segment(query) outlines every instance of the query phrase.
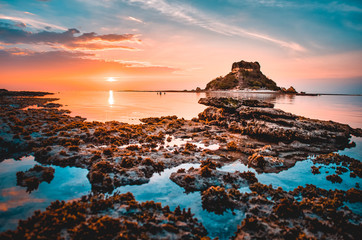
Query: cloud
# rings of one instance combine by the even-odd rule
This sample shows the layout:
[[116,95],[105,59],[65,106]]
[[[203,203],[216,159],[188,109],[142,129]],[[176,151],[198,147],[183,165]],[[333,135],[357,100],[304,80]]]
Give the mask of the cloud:
[[1,50],[0,51],[2,51],[2,55],[4,56],[7,55],[5,56],[16,55],[30,55],[35,53],[34,51],[27,49],[20,48],[14,47],[10,48],[8,48],[4,50]]
[[30,15],[34,15],[32,16],[36,15],[30,12],[25,11],[24,13]]
[[91,53],[87,53],[80,51],[51,51],[37,52],[26,49],[20,48],[13,48],[1,49],[0,47],[0,65],[9,64],[15,66],[17,65],[10,63],[23,62],[29,64],[37,62],[47,63],[56,62],[72,62],[76,61],[86,63],[103,63],[104,65],[108,65],[119,68],[140,69],[160,69],[166,70],[169,72],[180,70],[169,66],[161,65],[156,65],[149,62],[136,61],[118,60],[114,60],[108,61],[101,59],[97,58],[95,54]]
[[214,32],[224,35],[229,36],[237,36],[253,38],[270,42],[278,45],[284,47],[291,49],[295,51],[306,51],[306,49],[298,43],[285,41],[265,34],[249,31],[245,29],[239,27],[235,27],[220,21],[216,21],[215,19],[209,17],[201,11],[192,7],[188,5],[177,3],[169,3],[164,0],[123,0],[133,5],[135,3],[140,5],[143,9],[153,9],[167,16],[171,17],[175,20],[197,26],[208,30]]
[[137,68],[151,67],[166,68],[171,68],[175,70],[180,70],[169,66],[161,65],[156,65],[149,62],[142,61],[128,60],[114,60],[114,62],[117,62],[123,64],[128,67]]
[[8,65],[19,66],[19,63],[26,63],[30,65],[37,62],[49,62],[58,61],[58,62],[66,60],[77,59],[82,59],[94,56],[94,54],[89,54],[81,52],[58,51],[38,52],[31,51],[26,49],[16,48],[7,48],[9,49],[0,50],[0,62],[3,65],[10,64]]
[[[353,3],[346,3],[346,1],[336,1],[336,0],[317,2],[319,1],[301,1],[279,0],[248,0],[247,3],[251,4],[268,7],[283,8],[297,8],[299,9],[322,10],[330,12],[341,12],[354,13],[352,12],[361,13],[362,11],[361,4],[357,5],[353,5]],[[245,2],[237,0],[228,0],[234,4],[244,4]]]
[[16,17],[0,14],[0,19],[8,20],[13,21],[20,22],[26,25],[30,25],[36,28],[37,28],[41,29],[46,27],[50,27],[54,29],[63,30],[67,30],[67,29],[61,26],[56,25],[47,23],[39,20],[29,19],[31,18]]
[[35,52],[24,55],[13,53],[21,52],[21,49],[14,49],[11,51],[0,49],[0,85],[13,87],[18,86],[20,88],[43,89],[47,88],[60,89],[78,89],[76,88],[99,90],[105,86],[97,84],[93,86],[89,81],[96,81],[110,74],[113,76],[122,76],[132,83],[132,79],[151,78],[170,77],[175,71],[180,70],[167,66],[158,66],[151,63],[142,63],[113,61],[107,61],[99,58],[95,55],[77,51],[78,52],[60,51]]
[[126,19],[128,20],[140,23],[145,23],[143,21],[137,18],[130,16]]
[[99,35],[93,32],[81,34],[79,30],[75,29],[69,29],[63,32],[45,31],[34,33],[7,23],[0,23],[0,42],[6,45],[13,44],[43,44],[52,46],[56,48],[61,48],[71,50],[96,50],[113,49],[134,50],[138,50],[137,48],[121,45],[119,44],[126,42],[134,42],[138,43],[142,42],[133,34],[111,34]]

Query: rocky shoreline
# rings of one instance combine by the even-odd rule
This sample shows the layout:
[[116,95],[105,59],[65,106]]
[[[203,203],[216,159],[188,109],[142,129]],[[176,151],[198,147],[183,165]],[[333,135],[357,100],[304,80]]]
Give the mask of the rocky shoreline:
[[[350,170],[353,176],[361,178],[361,161],[331,153],[346,148],[353,147],[354,143],[350,141],[351,135],[362,137],[362,130],[352,128],[347,125],[329,121],[323,121],[305,118],[273,108],[272,104],[255,100],[237,100],[229,98],[214,98],[200,99],[200,103],[209,106],[198,117],[191,120],[180,119],[175,116],[141,119],[142,124],[135,125],[113,121],[104,123],[100,122],[87,122],[81,117],[69,117],[69,111],[58,109],[59,105],[52,103],[55,98],[37,98],[39,93],[20,92],[12,94],[0,95],[0,161],[9,158],[17,158],[26,154],[33,154],[36,161],[44,165],[73,166],[89,169],[88,178],[92,186],[94,196],[72,203],[53,203],[44,213],[37,212],[25,222],[20,222],[18,230],[1,233],[0,238],[10,239],[16,236],[32,239],[27,233],[33,230],[46,235],[48,230],[41,223],[45,217],[58,214],[60,209],[73,209],[69,213],[77,215],[73,225],[66,226],[62,222],[53,234],[67,238],[105,231],[109,226],[116,226],[116,230],[111,237],[118,236],[131,227],[138,230],[148,228],[147,238],[164,237],[199,239],[206,236],[206,230],[187,213],[171,212],[154,203],[146,207],[147,211],[156,217],[145,220],[140,216],[128,213],[130,206],[129,201],[137,205],[136,209],[143,208],[128,195],[126,202],[112,199],[126,197],[122,195],[113,195],[107,200],[100,197],[105,193],[112,193],[117,187],[121,186],[147,183],[154,173],[186,163],[202,163],[199,169],[180,170],[171,174],[171,179],[187,191],[201,191],[203,208],[220,214],[227,209],[240,209],[247,213],[233,239],[305,237],[305,238],[354,239],[361,230],[361,218],[342,204],[346,201],[361,201],[361,190],[353,188],[345,192],[340,190],[328,191],[312,186],[300,187],[291,192],[287,192],[260,184],[252,172],[242,172],[226,173],[218,170],[219,167],[237,160],[261,173],[280,172],[294,166],[297,161],[305,160],[308,156],[315,155],[315,163],[322,164],[336,163],[341,165],[339,171]],[[240,193],[238,188],[248,185],[253,193]],[[94,205],[104,208],[102,212],[86,210]],[[105,230],[89,227],[104,222]],[[342,224],[350,232],[341,232],[337,224]],[[116,211],[117,217],[107,215],[106,211]],[[184,144],[175,144],[175,139],[188,141]],[[166,223],[158,218],[173,218]],[[338,178],[332,175],[331,180],[338,182]],[[134,235],[124,235],[126,240]],[[182,222],[174,216],[182,216]],[[311,169],[317,174],[317,169]],[[35,105],[36,109],[29,108]],[[20,185],[25,181],[19,181]]]

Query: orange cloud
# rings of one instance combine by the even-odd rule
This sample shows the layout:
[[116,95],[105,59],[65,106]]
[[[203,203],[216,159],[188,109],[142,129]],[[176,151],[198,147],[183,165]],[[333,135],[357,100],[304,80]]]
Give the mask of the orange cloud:
[[62,51],[45,52],[41,53],[31,53],[24,55],[9,53],[0,49],[0,84],[3,88],[18,89],[47,90],[84,89],[93,90],[108,89],[108,85],[104,82],[104,77],[109,76],[122,76],[116,84],[122,84],[126,82],[131,82],[135,79],[156,78],[162,78],[162,76],[170,76],[176,69],[164,66],[140,66],[134,67],[129,64],[120,63],[118,62],[95,59],[93,54],[87,54],[80,52],[74,52],[74,53]]
[[18,187],[14,187],[3,189],[1,192],[1,196],[2,196],[9,199],[5,202],[0,203],[0,211],[6,211],[9,209],[14,208],[20,206],[22,206],[27,203],[40,203],[45,201],[44,199],[40,199],[31,197],[29,197],[29,195],[24,188],[21,188],[17,186]]
[[81,34],[79,30],[75,29],[69,29],[63,32],[43,31],[36,33],[30,32],[23,29],[23,26],[19,27],[18,24],[11,25],[13,24],[0,23],[0,41],[3,45],[26,44],[35,44],[37,45],[42,44],[58,48],[63,48],[72,50],[77,49],[88,50],[111,49],[137,50],[135,47],[124,46],[124,42],[141,44],[141,40],[136,37],[138,36],[131,34],[111,34],[99,35],[93,32]]

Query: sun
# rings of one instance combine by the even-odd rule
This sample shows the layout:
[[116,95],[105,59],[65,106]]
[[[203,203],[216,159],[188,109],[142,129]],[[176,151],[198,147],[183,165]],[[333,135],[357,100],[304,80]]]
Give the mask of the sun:
[[113,82],[118,81],[113,77],[108,77],[106,81],[111,82]]

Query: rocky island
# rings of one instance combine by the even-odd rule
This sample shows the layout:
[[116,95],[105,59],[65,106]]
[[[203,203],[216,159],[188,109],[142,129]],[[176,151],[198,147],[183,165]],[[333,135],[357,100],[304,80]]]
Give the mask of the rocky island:
[[205,90],[239,90],[248,88],[253,89],[263,89],[276,91],[280,89],[275,82],[267,77],[261,72],[260,68],[260,64],[257,62],[247,62],[243,60],[239,62],[234,62],[232,65],[231,72],[223,77],[222,76],[218,77],[207,84]]
[[233,63],[231,70],[227,75],[218,77],[214,79],[207,84],[205,89],[206,91],[227,90],[242,90],[246,89],[257,90],[264,90],[279,91],[283,93],[288,93],[293,94],[298,92],[292,86],[287,89],[282,87],[277,86],[276,82],[269,78],[264,75],[261,71],[261,65],[257,62],[249,62],[242,60],[243,61]]
[[[246,214],[232,239],[278,238],[298,238],[357,239],[361,228],[362,219],[346,205],[350,202],[361,202],[361,191],[356,187],[346,191],[321,189],[313,185],[301,186],[289,192],[259,183],[254,173],[247,171],[226,173],[219,168],[238,161],[259,173],[277,173],[288,169],[312,155],[316,156],[313,163],[321,165],[339,164],[336,175],[328,178],[338,183],[337,175],[347,171],[355,178],[361,179],[361,164],[359,160],[341,156],[333,152],[354,146],[350,136],[362,136],[362,130],[338,123],[307,118],[275,109],[273,104],[256,100],[225,98],[204,98],[199,101],[208,107],[191,121],[172,116],[141,119],[142,124],[128,124],[115,121],[105,122],[87,122],[83,117],[71,117],[68,110],[58,109],[59,105],[47,103],[56,100],[51,98],[38,98],[39,93],[20,92],[16,93],[5,92],[0,98],[0,151],[2,160],[29,154],[35,156],[35,160],[42,165],[75,166],[89,170],[88,176],[93,192],[79,200],[67,202],[53,202],[44,212],[36,211],[32,217],[20,222],[16,230],[0,233],[0,239],[72,238],[77,239],[88,236],[127,239],[143,238],[208,239],[204,226],[194,218],[191,211],[178,208],[174,210],[155,202],[138,203],[131,193],[123,194],[115,193],[114,189],[120,186],[146,184],[154,174],[187,163],[200,163],[200,168],[177,170],[169,178],[188,192],[200,191],[203,208],[217,214],[236,209]],[[238,80],[234,87],[250,86],[252,79],[264,79],[260,87],[277,88],[276,84],[261,76],[259,64],[235,64],[235,72],[231,74],[235,79],[242,79],[243,83]],[[23,186],[24,177],[37,177],[39,182],[52,180],[40,174],[47,168],[39,166],[32,170],[18,174],[19,185]],[[189,139],[186,144],[171,144],[173,139]],[[252,192],[241,192],[239,187],[248,187]],[[252,77],[246,79],[241,75],[250,72]],[[311,170],[317,174],[319,169],[314,166]],[[35,104],[37,109],[27,108]],[[110,197],[104,197],[104,193],[110,193]],[[211,145],[219,147],[210,149]]]

